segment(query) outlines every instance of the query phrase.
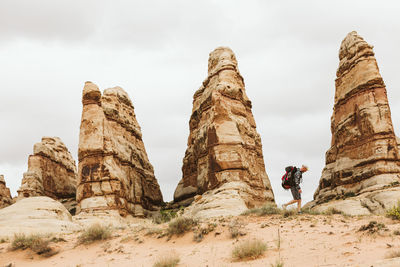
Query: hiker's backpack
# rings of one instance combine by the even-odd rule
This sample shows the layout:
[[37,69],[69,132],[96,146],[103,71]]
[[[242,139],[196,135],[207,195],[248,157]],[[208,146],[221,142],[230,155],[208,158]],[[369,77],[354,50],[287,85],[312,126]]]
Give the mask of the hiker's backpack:
[[285,168],[285,173],[282,177],[282,187],[286,190],[290,189],[294,184],[294,175],[297,170],[297,168],[293,166],[289,166]]

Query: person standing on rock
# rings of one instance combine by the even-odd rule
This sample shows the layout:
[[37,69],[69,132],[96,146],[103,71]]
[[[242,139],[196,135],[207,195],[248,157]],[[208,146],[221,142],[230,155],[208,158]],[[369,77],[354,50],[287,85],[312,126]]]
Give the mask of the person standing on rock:
[[307,171],[308,171],[308,167],[304,165],[303,164],[301,168],[297,168],[297,171],[295,172],[292,186],[290,188],[293,198],[293,200],[287,203],[282,205],[285,210],[287,206],[292,204],[297,203],[297,212],[300,213],[301,213],[301,195],[302,191],[300,187],[300,183],[302,182],[302,174]]

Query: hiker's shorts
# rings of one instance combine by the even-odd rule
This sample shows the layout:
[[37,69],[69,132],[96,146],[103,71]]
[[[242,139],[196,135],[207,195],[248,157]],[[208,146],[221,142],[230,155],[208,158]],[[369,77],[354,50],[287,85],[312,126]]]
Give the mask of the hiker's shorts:
[[301,194],[300,194],[298,189],[295,188],[297,187],[291,187],[290,190],[291,188],[291,192],[294,200],[300,200],[301,198]]

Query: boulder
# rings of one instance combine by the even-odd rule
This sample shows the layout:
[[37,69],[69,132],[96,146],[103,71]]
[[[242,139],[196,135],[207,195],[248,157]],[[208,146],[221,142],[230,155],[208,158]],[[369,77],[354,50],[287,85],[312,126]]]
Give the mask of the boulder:
[[14,202],[11,196],[10,189],[6,187],[6,183],[4,177],[4,175],[0,175],[0,209],[8,206],[14,203]]
[[153,167],[149,161],[142,138],[141,130],[135,116],[133,105],[127,93],[120,86],[104,90],[103,95],[97,86],[90,82],[86,82],[83,91],[82,99],[83,107],[80,130],[78,156],[78,177],[77,198],[78,204],[77,213],[84,212],[88,213],[101,212],[108,210],[116,210],[120,215],[125,216],[129,214],[136,216],[144,216],[149,213],[159,210],[163,202],[161,191],[154,175]]
[[339,53],[340,62],[335,83],[336,87],[334,106],[331,122],[332,139],[330,148],[326,153],[326,165],[322,172],[318,187],[314,195],[314,200],[307,206],[320,210],[332,205],[348,214],[361,214],[380,213],[397,203],[400,198],[400,161],[398,141],[394,133],[385,85],[379,71],[372,47],[354,31],[349,33],[342,42]]
[[76,194],[76,189],[77,173],[75,161],[70,153],[59,137],[43,137],[40,143],[34,144],[33,154],[28,157],[28,170],[24,173],[21,185],[18,191],[18,199],[36,196],[47,196],[65,203],[69,201],[70,205],[66,205],[73,214],[76,204],[75,200]]
[[188,204],[193,201],[195,195],[203,195],[201,199],[192,203],[192,207],[187,210],[202,217],[233,214],[261,205],[267,202],[274,202],[274,195],[265,168],[263,157],[261,139],[256,130],[256,124],[251,110],[252,105],[246,93],[243,79],[238,70],[236,58],[232,50],[226,47],[219,47],[210,53],[208,64],[208,76],[200,88],[194,93],[192,114],[189,123],[190,132],[182,169],[183,174],[174,194],[174,202],[178,204]]
[[48,197],[43,196],[41,197],[34,197],[24,198],[13,204],[0,210],[0,237],[11,237],[15,234],[19,233],[32,234],[44,234],[42,235],[53,233],[69,233],[81,229],[78,225],[72,222],[72,216],[60,202]]

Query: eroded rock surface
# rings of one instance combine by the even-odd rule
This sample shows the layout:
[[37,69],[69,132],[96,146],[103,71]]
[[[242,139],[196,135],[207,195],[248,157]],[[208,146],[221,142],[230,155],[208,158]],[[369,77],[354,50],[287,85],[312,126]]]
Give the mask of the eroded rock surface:
[[153,168],[148,159],[142,138],[141,129],[136,119],[132,103],[127,93],[120,87],[106,89],[102,95],[97,86],[90,82],[86,82],[83,91],[83,108],[80,132],[78,158],[79,158],[77,199],[78,203],[78,212],[101,212],[105,210],[116,210],[123,216],[130,214],[137,216],[144,216],[147,212],[158,210],[163,201],[159,186],[155,178]]
[[269,180],[265,170],[262,150],[261,139],[256,130],[256,124],[251,111],[252,105],[246,94],[243,79],[238,70],[236,58],[231,49],[224,47],[219,47],[210,53],[208,64],[208,76],[194,96],[192,114],[189,122],[190,132],[187,149],[185,155],[182,168],[183,176],[176,189],[174,195],[174,203],[187,204],[192,202],[195,195],[200,195],[188,210],[192,210],[194,214],[202,214],[202,217],[207,217],[206,209],[210,210],[210,214],[214,214],[216,210],[221,210],[224,214],[242,211],[269,201],[274,202],[274,197]]
[[59,137],[43,137],[41,142],[34,145],[33,154],[28,157],[28,170],[23,175],[21,186],[18,191],[18,199],[36,196],[47,196],[64,203],[68,203],[67,205],[71,212],[74,210],[76,193],[77,172],[75,162],[70,153]]
[[0,175],[0,209],[8,206],[12,204],[13,204],[13,200],[11,196],[11,194],[9,188],[6,187],[6,183],[3,175]]
[[372,47],[355,32],[350,32],[342,42],[339,53],[340,64],[337,72],[335,100],[333,114],[331,120],[331,128],[332,136],[331,147],[326,153],[326,165],[322,172],[319,186],[314,195],[314,200],[309,206],[322,210],[330,207],[334,207],[347,213],[360,214],[380,213],[395,204],[400,197],[400,166],[398,142],[394,133],[385,85],[379,71]]

